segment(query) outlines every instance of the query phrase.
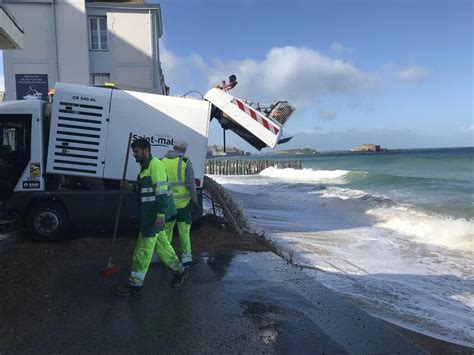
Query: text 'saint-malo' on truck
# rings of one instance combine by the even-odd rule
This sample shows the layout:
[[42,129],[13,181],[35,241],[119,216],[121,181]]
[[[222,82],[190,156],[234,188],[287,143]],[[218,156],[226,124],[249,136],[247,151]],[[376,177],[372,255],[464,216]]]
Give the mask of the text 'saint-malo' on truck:
[[[161,158],[177,139],[188,141],[187,155],[193,164],[199,199],[202,203],[202,188],[210,120],[216,118],[223,128],[234,132],[258,150],[267,147],[271,148],[290,139],[282,137],[282,128],[294,109],[285,100],[266,107],[259,107],[230,95],[227,89],[234,84],[219,86],[208,91],[204,99],[168,96],[120,89],[113,87],[98,87],[61,83],[56,83],[53,103],[36,100],[8,101],[0,104],[0,209],[17,214],[38,240],[60,240],[71,227],[92,226],[103,229],[114,224],[120,192],[120,181],[123,177],[127,144],[131,133],[134,139],[143,137],[150,141],[153,155]],[[134,192],[123,192],[123,204],[120,217],[120,226],[137,225],[137,213]],[[129,162],[126,173],[126,180],[135,181],[139,167],[129,149]]]

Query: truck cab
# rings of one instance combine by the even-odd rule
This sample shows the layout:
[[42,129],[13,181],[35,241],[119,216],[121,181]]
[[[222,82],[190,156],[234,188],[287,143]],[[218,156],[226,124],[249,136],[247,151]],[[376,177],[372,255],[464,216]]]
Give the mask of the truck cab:
[[35,148],[32,152],[32,142],[34,147],[40,148],[42,135],[41,133],[42,125],[42,114],[44,102],[36,101],[16,101],[3,103],[0,107],[0,127],[1,133],[0,138],[1,142],[0,149],[0,201],[8,200],[12,195],[17,186],[24,186],[26,189],[30,187],[30,182],[22,179],[25,171],[31,159],[39,159],[42,151]]
[[[0,209],[19,213],[25,223],[32,232],[32,236],[37,240],[50,241],[61,239],[71,227],[92,226],[99,228],[110,226],[115,217],[115,207],[118,200],[119,184],[117,180],[94,178],[64,174],[51,174],[46,172],[51,121],[50,105],[40,100],[9,101],[0,105],[1,148],[0,153]],[[124,225],[136,225],[137,215],[133,193],[124,192],[125,201],[121,220]]]

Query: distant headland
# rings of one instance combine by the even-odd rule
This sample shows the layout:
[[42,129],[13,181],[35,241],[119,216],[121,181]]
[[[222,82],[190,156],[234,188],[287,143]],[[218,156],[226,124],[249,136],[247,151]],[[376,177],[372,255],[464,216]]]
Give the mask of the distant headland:
[[294,148],[296,149],[277,150],[272,152],[271,155],[306,155],[317,154],[317,152],[315,149],[309,148]]

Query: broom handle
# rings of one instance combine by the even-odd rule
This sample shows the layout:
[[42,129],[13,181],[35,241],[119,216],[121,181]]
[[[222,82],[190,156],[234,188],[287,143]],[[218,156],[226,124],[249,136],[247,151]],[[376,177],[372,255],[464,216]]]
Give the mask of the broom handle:
[[[112,246],[112,251],[110,256],[109,263],[110,264],[114,255],[115,249],[116,238],[118,229],[120,214],[122,205],[123,197],[123,191],[124,190],[120,189],[118,206],[117,208],[117,212],[115,222],[113,237]],[[122,177],[122,181],[125,181],[128,164],[129,152],[130,147],[132,138],[132,132],[129,133],[129,134],[126,152],[125,156],[125,160]]]

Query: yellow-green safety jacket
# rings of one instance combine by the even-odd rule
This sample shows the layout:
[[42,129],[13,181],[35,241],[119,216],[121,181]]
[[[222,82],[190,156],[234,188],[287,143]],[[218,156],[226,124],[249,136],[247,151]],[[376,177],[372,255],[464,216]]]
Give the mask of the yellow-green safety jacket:
[[155,224],[156,218],[160,216],[166,219],[176,215],[176,208],[172,196],[168,181],[167,170],[162,161],[157,158],[150,156],[149,160],[142,166],[137,178],[137,201],[140,220],[140,232],[143,237],[152,237],[159,231]]
[[185,208],[189,203],[191,199],[190,189],[195,189],[194,177],[191,162],[185,157],[180,154],[170,150],[162,160],[167,169],[170,186],[174,201],[177,209]]

